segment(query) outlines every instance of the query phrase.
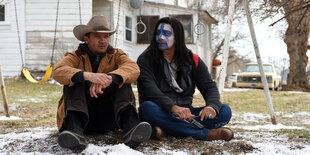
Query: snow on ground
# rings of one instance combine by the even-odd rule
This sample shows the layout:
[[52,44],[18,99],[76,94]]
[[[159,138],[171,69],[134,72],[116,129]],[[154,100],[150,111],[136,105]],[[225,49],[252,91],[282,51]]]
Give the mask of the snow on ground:
[[249,89],[245,88],[224,88],[224,90],[222,91],[227,92],[233,92],[246,91],[251,91],[256,90],[258,89],[247,88]]
[[[245,113],[241,114],[234,114],[233,118],[240,121],[233,120],[234,124],[230,125],[231,128],[236,129],[242,129],[246,131],[242,132],[235,132],[235,139],[227,143],[232,145],[236,143],[244,143],[255,148],[250,152],[244,154],[252,155],[276,154],[283,155],[299,155],[310,154],[310,140],[302,139],[295,140],[285,134],[279,134],[272,131],[281,131],[282,129],[297,130],[310,130],[299,126],[291,126],[280,124],[274,125],[270,124],[269,117],[268,115],[249,113]],[[76,154],[70,150],[60,148],[57,143],[57,128],[45,128],[39,127],[37,128],[31,128],[27,129],[23,132],[19,133],[14,132],[5,134],[0,134],[0,154]],[[126,155],[141,155],[145,153],[130,148],[122,143],[114,145],[109,145],[101,143],[94,143],[90,142],[87,148],[80,153],[85,154],[105,154],[118,155],[126,153]],[[187,148],[183,151],[172,150],[163,146],[163,147],[155,151],[150,148],[146,147],[145,150],[150,150],[151,154],[163,154],[182,155],[189,154],[191,148]],[[293,114],[281,114],[283,118],[291,118],[298,117],[300,121],[308,121],[310,116],[310,112],[300,112]],[[227,145],[221,141],[216,141],[212,142],[204,142],[207,144]],[[259,125],[248,125],[252,122]],[[223,154],[230,154],[224,151]]]
[[281,124],[280,125],[279,123],[275,125],[271,124],[259,125],[243,126],[239,126],[236,128],[241,128],[247,130],[261,130],[259,131],[266,130],[273,131],[283,129],[305,129],[302,127],[292,126],[288,126]]
[[[310,145],[309,141],[305,143],[304,141],[298,142],[290,142],[290,139],[284,135],[277,135],[272,133],[264,132],[259,132],[259,136],[258,134],[254,134],[251,132],[243,132],[241,136],[237,134],[238,138],[239,136],[241,137],[241,141],[246,141],[250,144],[255,148],[253,152],[247,153],[249,155],[299,155],[303,155],[310,154]],[[238,141],[240,140],[232,140],[234,141]]]
[[[72,154],[77,153],[67,149],[63,149],[58,146],[57,141],[57,128],[43,128],[39,127],[37,128],[30,128],[25,130],[25,132],[20,133],[16,133],[0,134],[0,154],[17,154],[15,155],[24,154]],[[95,154],[102,155],[106,154],[113,155],[124,155],[122,154],[131,155],[143,155],[144,153],[138,151],[130,148],[122,143],[116,145],[96,144],[98,145],[92,144],[88,144],[87,148],[80,153],[82,154],[91,155]],[[186,152],[170,150],[163,149],[162,148],[158,154],[175,154],[180,155],[187,154]]]
[[5,120],[21,120],[22,118],[15,116],[5,117],[7,116],[0,116],[0,121]]
[[46,101],[47,100],[43,97],[48,97],[46,96],[42,96],[42,98],[34,98],[22,99],[18,99],[19,102],[31,102],[38,103]]

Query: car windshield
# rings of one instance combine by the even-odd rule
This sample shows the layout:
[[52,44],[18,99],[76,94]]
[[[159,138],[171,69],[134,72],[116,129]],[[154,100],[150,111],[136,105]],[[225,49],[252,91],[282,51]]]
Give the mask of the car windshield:
[[[244,69],[244,72],[259,72],[259,68],[258,65],[254,65],[256,64],[252,65],[246,65]],[[273,69],[271,65],[263,65],[264,71],[266,73],[272,73],[273,71]]]

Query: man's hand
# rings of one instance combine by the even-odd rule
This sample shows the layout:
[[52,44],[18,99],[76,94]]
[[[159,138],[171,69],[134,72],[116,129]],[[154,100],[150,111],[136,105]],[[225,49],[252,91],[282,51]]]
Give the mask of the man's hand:
[[87,72],[83,72],[84,79],[90,81],[91,83],[90,90],[89,88],[90,94],[90,96],[93,97],[98,98],[98,94],[103,94],[104,92],[103,90],[109,86],[112,82],[112,78],[111,76],[104,73],[97,73]]
[[204,107],[200,112],[199,115],[201,119],[202,122],[204,119],[212,119],[216,117],[216,112],[212,107],[208,106]]
[[98,94],[102,94],[105,92],[103,91],[104,89],[103,85],[97,84],[92,83],[89,90],[90,92],[90,96],[93,97],[98,98]]
[[85,80],[87,80],[94,84],[99,84],[103,86],[103,88],[105,88],[109,86],[112,82],[112,78],[111,76],[104,73],[96,73],[88,72],[84,72],[83,75]]
[[182,119],[190,120],[196,116],[192,114],[189,108],[186,108],[175,105],[173,105],[171,109],[171,112],[177,116],[177,118]]

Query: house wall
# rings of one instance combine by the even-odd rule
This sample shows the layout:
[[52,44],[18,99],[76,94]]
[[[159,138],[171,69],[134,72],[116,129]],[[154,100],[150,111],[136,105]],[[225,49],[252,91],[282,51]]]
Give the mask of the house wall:
[[[57,0],[17,0],[18,17],[21,39],[23,56],[25,67],[31,71],[45,71],[46,67],[50,64],[53,48],[57,6]],[[80,0],[81,4],[82,20],[82,24],[86,24],[93,15],[105,15],[108,19],[112,28],[115,28],[119,21],[119,28],[117,33],[111,37],[111,44],[116,47],[122,49],[128,54],[130,58],[136,61],[138,56],[145,50],[148,44],[137,44],[137,34],[134,29],[139,15],[139,9],[134,9],[130,7],[129,0],[122,0],[119,17],[119,0]],[[80,42],[73,35],[72,31],[75,26],[80,24],[79,5],[77,0],[59,0],[58,20],[56,38],[54,53],[53,64],[62,58],[65,52],[70,52],[76,49]],[[13,0],[3,0],[8,3],[8,19],[6,23],[0,23],[0,31],[2,35],[0,42],[1,55],[6,55],[0,57],[0,61],[5,76],[15,76],[21,74],[22,63],[18,45],[18,40],[16,28]],[[166,5],[159,4],[156,2],[153,3],[145,2],[141,9],[141,15],[160,15],[160,18],[165,16],[181,14],[189,14],[193,15],[194,26],[197,21],[197,11],[189,9]],[[192,51],[204,57],[202,53],[207,51],[204,39],[200,39],[201,43],[196,44],[198,40],[196,34],[194,34],[194,44],[186,44]],[[130,16],[133,22],[132,41],[130,42],[125,40],[125,16]],[[199,38],[206,38],[206,36],[202,36]]]
[[[26,54],[25,52],[26,67],[30,70],[35,70],[44,71],[51,62],[52,51],[53,47],[56,18],[57,4],[57,0],[26,0],[25,10],[26,30]],[[77,48],[79,42],[73,35],[72,31],[75,26],[80,24],[79,8],[79,4],[77,0],[59,0],[58,20],[56,38],[54,53],[54,59],[53,63],[55,64],[58,60],[62,58],[65,52],[70,52]],[[92,5],[91,0],[80,0],[81,12],[82,18],[82,23],[85,24],[90,18],[92,14]]]
[[[16,76],[21,73],[22,67],[22,61],[20,52],[16,22],[15,14],[14,1],[10,0],[4,0],[0,2],[1,5],[5,5],[5,20],[4,22],[0,22],[0,32],[1,36],[0,41],[0,63],[2,67],[2,72],[5,77],[12,76]],[[18,0],[17,5],[16,3],[17,12],[17,16],[20,34],[21,44],[21,48],[24,52],[25,43],[24,45],[25,40],[24,19],[24,0]]]
[[[137,16],[139,16],[139,9],[135,9],[131,8],[129,4],[129,0],[123,0],[121,4],[120,22],[119,29],[117,37],[117,45],[116,47],[123,49],[129,56],[131,58],[136,61],[138,56],[146,49],[149,44],[137,44],[137,34],[133,28],[132,37],[133,37],[132,42],[127,41],[124,39],[125,35],[125,16],[130,16],[133,20],[133,26],[134,28],[135,27],[137,20]],[[189,14],[193,15],[193,24],[194,26],[197,21],[198,18],[196,12],[197,11],[176,7],[170,6],[162,7],[165,5],[158,5],[154,3],[150,3],[144,2],[143,6],[141,9],[141,15],[158,15],[161,17],[160,18],[171,15],[185,14]],[[194,53],[199,54],[199,53],[208,52],[205,46],[204,39],[198,39],[203,42],[199,43],[201,44],[197,44],[197,36],[195,33],[193,37],[194,39],[194,44],[187,44],[187,47],[191,49]],[[114,18],[113,16],[114,21],[114,25],[116,25],[118,17],[118,1],[114,1]],[[206,38],[207,33],[202,34],[199,38]],[[208,65],[211,62],[207,62]],[[115,34],[114,37],[116,37]]]

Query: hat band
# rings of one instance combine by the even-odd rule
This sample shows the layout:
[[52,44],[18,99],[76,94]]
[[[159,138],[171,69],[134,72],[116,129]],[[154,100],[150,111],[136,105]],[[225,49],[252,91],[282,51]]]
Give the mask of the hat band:
[[111,30],[109,29],[104,26],[96,26],[98,27],[94,27],[94,31],[98,31],[107,30]]

